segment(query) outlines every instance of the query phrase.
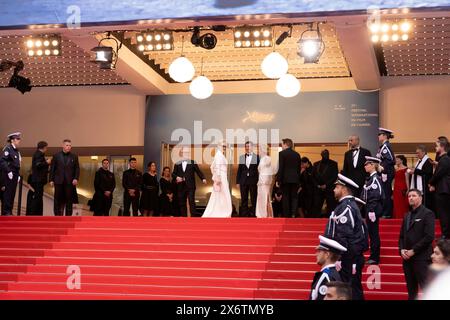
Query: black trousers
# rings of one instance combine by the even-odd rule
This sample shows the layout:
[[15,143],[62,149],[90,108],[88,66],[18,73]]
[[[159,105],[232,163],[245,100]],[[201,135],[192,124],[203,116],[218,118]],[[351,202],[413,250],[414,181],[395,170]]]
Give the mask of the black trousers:
[[124,194],[124,207],[123,216],[130,216],[130,207],[132,207],[133,215],[134,216],[138,216],[139,214],[139,205],[140,193],[136,192],[134,197],[131,197],[128,192],[127,190]]
[[392,184],[394,177],[390,175],[387,176],[387,180],[386,182],[382,182],[382,186],[385,196],[385,198],[383,204],[383,217],[392,217],[393,211],[393,204],[392,195],[393,193],[392,188]]
[[[251,216],[255,216],[256,203],[257,197],[257,185],[249,184],[241,184],[240,187],[241,201],[240,216],[245,217]],[[252,208],[250,210],[249,205],[248,199],[250,193],[250,199]]]
[[408,300],[416,300],[419,288],[423,289],[426,284],[429,266],[429,261],[425,260],[416,260],[412,259],[407,261],[403,260],[403,268],[407,287],[408,293]]
[[43,202],[44,184],[40,183],[31,183],[32,188],[33,186],[34,192],[30,190],[27,196],[27,202],[26,215],[43,215]]
[[381,247],[379,231],[379,218],[378,215],[374,223],[367,216],[366,220],[368,231],[370,243],[370,255],[369,259],[379,262],[380,260],[380,247]]
[[443,236],[447,239],[450,239],[450,195],[448,194],[435,194],[435,202],[436,212],[440,220],[442,236]]
[[[364,257],[362,253],[360,254],[351,256],[347,254],[342,256],[341,263],[342,268],[340,272],[341,277],[343,282],[346,282],[350,284],[352,289],[352,300],[364,300],[364,296],[362,284],[362,272],[364,265]],[[355,272],[353,272],[353,265],[355,265]]]
[[112,204],[112,194],[110,197],[106,197],[104,194],[98,196],[97,202],[95,205],[94,216],[109,216],[109,214]]
[[65,210],[65,216],[72,216],[73,206],[73,202],[74,186],[71,184],[55,184],[54,203],[54,216],[60,216],[64,215],[64,208]]
[[185,217],[187,217],[187,207],[186,202],[188,198],[189,201],[189,205],[191,217],[192,216],[196,215],[195,197],[195,193],[196,189],[189,188],[183,183],[182,183],[177,190],[177,194],[180,213],[180,216]]
[[297,193],[299,188],[299,184],[293,183],[285,183],[281,185],[282,193],[283,213],[284,217],[294,217],[297,215],[298,205],[298,195]]
[[326,202],[326,208],[327,206],[326,214],[328,217],[332,214],[331,213],[335,208],[337,204],[333,190],[324,190],[316,189],[314,193],[313,209],[312,210],[314,217],[318,217],[322,216],[322,207],[325,200]]
[[5,182],[4,180],[5,187],[5,191],[3,192],[2,207],[2,215],[12,215],[13,208],[17,185],[18,183],[18,175],[14,173],[13,175],[13,179],[9,179],[9,178],[6,174],[5,177]]

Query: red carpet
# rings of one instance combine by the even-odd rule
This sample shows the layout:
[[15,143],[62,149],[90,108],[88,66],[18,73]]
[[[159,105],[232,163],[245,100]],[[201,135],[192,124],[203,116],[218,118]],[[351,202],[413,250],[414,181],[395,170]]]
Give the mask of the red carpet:
[[[318,270],[314,254],[319,235],[323,232],[326,220],[320,219],[251,219],[239,218],[229,219],[110,217],[0,217],[0,299],[307,299],[314,272]],[[366,281],[370,275],[363,275],[366,299],[407,299],[406,288],[397,248],[400,220],[382,220],[380,230],[382,245],[381,284],[379,288],[368,289]],[[67,289],[68,265],[78,265],[81,270],[81,289]]]

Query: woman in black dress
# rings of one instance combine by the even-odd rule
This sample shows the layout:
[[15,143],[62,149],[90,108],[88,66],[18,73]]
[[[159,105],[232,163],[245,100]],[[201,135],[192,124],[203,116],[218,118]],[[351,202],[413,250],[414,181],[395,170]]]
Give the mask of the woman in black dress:
[[149,162],[147,167],[148,171],[143,174],[142,193],[140,201],[140,210],[143,216],[153,216],[158,209],[158,201],[159,185],[157,177],[157,168],[155,162]]
[[164,167],[160,181],[161,194],[160,197],[160,212],[162,216],[177,216],[176,197],[176,185],[172,179],[171,175],[171,171],[169,167]]

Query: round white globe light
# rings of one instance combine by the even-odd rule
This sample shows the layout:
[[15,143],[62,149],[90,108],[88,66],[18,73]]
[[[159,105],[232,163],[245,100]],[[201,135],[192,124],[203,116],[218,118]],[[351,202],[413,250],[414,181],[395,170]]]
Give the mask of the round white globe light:
[[262,62],[261,67],[263,74],[267,77],[273,79],[277,79],[286,74],[288,70],[288,64],[286,60],[282,55],[277,52],[272,52],[266,56]]
[[288,98],[296,96],[300,91],[301,87],[299,80],[294,76],[290,74],[285,74],[277,81],[276,88],[277,93],[282,96]]
[[207,77],[203,76],[197,76],[191,83],[189,88],[192,95],[194,97],[198,99],[205,99],[211,96],[213,92],[213,85],[212,83]]
[[169,74],[173,80],[182,83],[189,81],[193,78],[195,74],[195,70],[193,65],[187,58],[183,57],[178,57],[170,64],[169,69]]

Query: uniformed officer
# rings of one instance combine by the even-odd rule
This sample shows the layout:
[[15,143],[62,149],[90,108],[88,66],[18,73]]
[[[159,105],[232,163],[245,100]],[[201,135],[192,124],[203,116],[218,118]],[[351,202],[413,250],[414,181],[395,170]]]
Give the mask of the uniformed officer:
[[317,264],[321,266],[321,270],[315,273],[311,288],[310,300],[323,300],[327,292],[327,288],[326,284],[333,281],[342,281],[339,273],[336,269],[335,263],[340,259],[341,254],[348,250],[336,241],[320,235],[319,238],[320,243],[316,250],[316,254]]
[[379,221],[383,213],[383,204],[385,196],[378,173],[381,160],[375,157],[370,157],[366,156],[365,169],[369,175],[363,188],[362,195],[362,200],[366,202],[365,211],[366,223],[367,223],[370,242],[370,256],[367,262],[369,264],[379,264],[380,258],[380,250]]
[[19,173],[21,165],[21,156],[18,147],[20,143],[21,139],[21,132],[15,132],[7,136],[7,144],[4,148],[0,160],[0,164],[1,170],[3,177],[4,190],[3,194],[2,209],[2,215],[12,215],[13,208],[15,195],[18,181],[19,181]]
[[338,241],[343,246],[347,248],[346,252],[342,254],[341,262],[336,264],[338,270],[339,268],[342,281],[347,282],[352,286],[352,290],[353,300],[360,300],[364,299],[363,290],[361,282],[362,274],[362,270],[364,266],[364,258],[363,253],[367,248],[367,244],[366,233],[363,220],[353,194],[359,187],[355,182],[339,173],[338,178],[335,184],[334,194],[339,203],[335,209],[331,214],[325,230],[325,236]]
[[385,196],[383,203],[383,216],[388,218],[392,217],[393,206],[392,195],[392,184],[395,174],[395,156],[392,149],[389,139],[394,138],[393,131],[383,128],[379,128],[379,132],[378,135],[380,146],[377,154],[377,158],[381,160],[380,164],[382,173],[381,174],[382,185]]

